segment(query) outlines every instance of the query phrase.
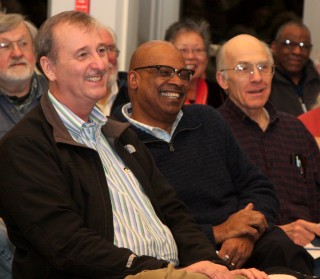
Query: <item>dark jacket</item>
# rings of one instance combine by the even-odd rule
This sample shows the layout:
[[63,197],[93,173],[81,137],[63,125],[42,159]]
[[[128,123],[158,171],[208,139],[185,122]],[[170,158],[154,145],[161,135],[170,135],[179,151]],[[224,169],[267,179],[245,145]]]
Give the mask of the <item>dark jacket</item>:
[[[209,106],[192,104],[183,106],[183,116],[174,132],[170,143],[165,142],[138,128],[131,126],[151,152],[158,167],[177,192],[178,198],[185,202],[192,212],[196,220],[212,242],[213,240],[212,226],[223,223],[232,214],[243,208],[250,202],[254,203],[254,208],[264,214],[269,224],[269,229],[273,227],[276,211],[278,207],[278,202],[272,184],[251,162],[238,145],[227,124],[216,110]],[[118,109],[113,116],[122,121],[127,121]]]
[[[0,142],[0,174],[2,178],[0,184],[0,212],[6,223],[10,237],[16,249],[13,265],[13,279],[76,278],[122,278],[130,274],[135,274],[145,269],[157,269],[168,265],[166,261],[147,256],[136,257],[130,268],[125,268],[132,251],[125,248],[119,248],[113,245],[114,233],[111,203],[106,179],[101,161],[97,152],[73,140],[52,105],[46,93],[38,106],[12,129]],[[170,228],[178,246],[180,265],[184,266],[205,259],[223,263],[217,256],[214,248],[200,231],[183,203],[177,200],[173,190],[156,168],[150,154],[134,133],[126,125],[109,119],[101,130],[126,165],[136,176],[150,200],[160,220]],[[130,153],[124,147],[129,144],[135,147],[136,152]]]
[[127,73],[128,72],[118,72],[118,76],[117,81],[119,91],[113,104],[112,105],[110,114],[112,114],[114,110],[118,107],[130,102],[129,96],[128,93]]
[[316,103],[320,92],[320,77],[314,66],[313,62],[310,59],[304,69],[304,76],[297,87],[290,78],[283,72],[277,68],[276,68],[274,76],[272,82],[272,88],[269,100],[277,110],[285,112],[295,116],[302,114],[304,112],[302,108],[301,103],[298,97],[298,92],[302,95],[302,99],[305,105],[307,110],[311,110]]

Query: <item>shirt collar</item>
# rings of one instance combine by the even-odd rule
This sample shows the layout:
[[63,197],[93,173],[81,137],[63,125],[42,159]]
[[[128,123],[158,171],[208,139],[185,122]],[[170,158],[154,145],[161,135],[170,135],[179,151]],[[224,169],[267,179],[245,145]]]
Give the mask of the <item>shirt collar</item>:
[[160,128],[144,124],[131,118],[132,111],[132,107],[130,102],[122,107],[122,113],[127,120],[134,126],[145,132],[150,134],[159,139],[163,140],[167,142],[170,142],[175,130],[179,123],[184,113],[180,110],[172,126],[172,129],[170,134],[166,131]]
[[84,121],[70,110],[70,109],[61,103],[52,95],[50,91],[48,93],[49,98],[57,112],[59,116],[71,135],[74,139],[79,142],[79,138],[81,138],[81,130],[90,127],[95,127],[95,130],[101,130],[101,127],[107,122],[107,118],[103,114],[96,106],[94,106],[89,116],[89,121],[87,122]]

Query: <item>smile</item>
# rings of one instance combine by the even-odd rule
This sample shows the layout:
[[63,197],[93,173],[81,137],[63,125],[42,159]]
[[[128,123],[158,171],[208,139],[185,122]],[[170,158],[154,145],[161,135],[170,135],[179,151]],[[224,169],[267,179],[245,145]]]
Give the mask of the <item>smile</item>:
[[178,93],[165,92],[161,92],[161,95],[168,98],[175,99],[176,99],[180,98],[180,94]]

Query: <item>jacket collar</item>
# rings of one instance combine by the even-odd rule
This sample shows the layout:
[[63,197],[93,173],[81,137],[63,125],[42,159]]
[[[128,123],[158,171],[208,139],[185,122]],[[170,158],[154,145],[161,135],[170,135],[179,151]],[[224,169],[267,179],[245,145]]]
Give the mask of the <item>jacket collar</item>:
[[[84,146],[74,141],[67,129],[63,123],[50,100],[48,96],[48,92],[46,92],[41,99],[40,103],[44,114],[46,119],[50,124],[53,128],[53,135],[56,142],[60,142],[80,146]],[[108,120],[104,126],[102,126],[102,131],[106,138],[112,141],[119,136],[126,130],[129,125],[128,123],[121,123],[112,119],[108,119]]]

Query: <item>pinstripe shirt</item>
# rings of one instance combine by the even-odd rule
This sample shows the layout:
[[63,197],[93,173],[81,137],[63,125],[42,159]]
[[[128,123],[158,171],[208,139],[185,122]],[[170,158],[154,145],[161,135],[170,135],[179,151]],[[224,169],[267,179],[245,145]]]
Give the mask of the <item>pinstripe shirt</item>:
[[178,266],[178,251],[175,241],[169,228],[162,223],[157,216],[149,199],[145,194],[139,182],[128,167],[123,162],[108,142],[101,132],[101,127],[107,122],[107,118],[103,115],[97,107],[94,107],[89,117],[89,121],[85,122],[66,107],[59,102],[49,92],[49,97],[63,122],[74,140],[87,146],[97,151],[101,159],[108,184],[113,212],[114,234],[114,244],[118,247],[124,247],[129,249],[138,255],[144,255],[153,256],[159,259],[164,259]]

